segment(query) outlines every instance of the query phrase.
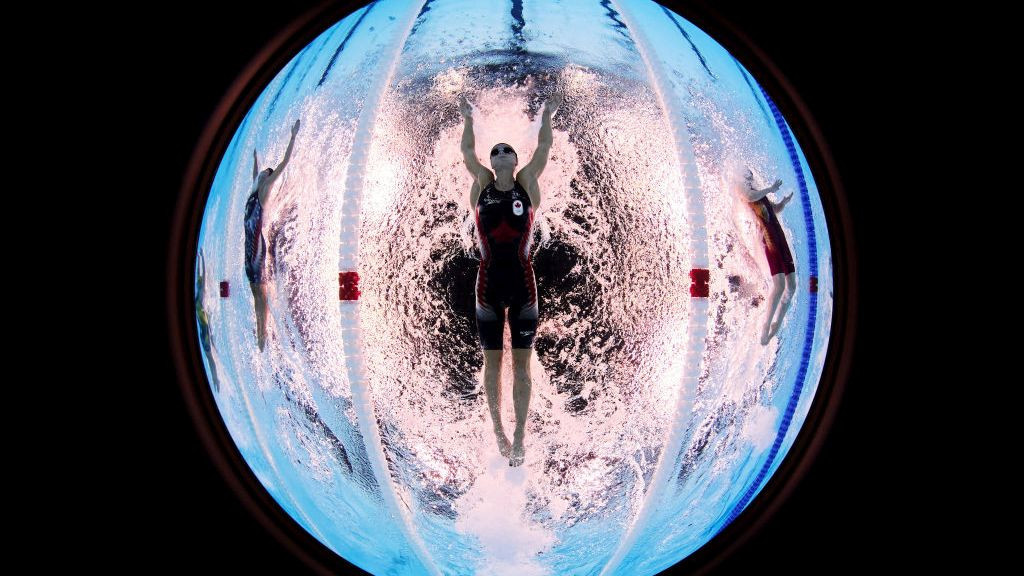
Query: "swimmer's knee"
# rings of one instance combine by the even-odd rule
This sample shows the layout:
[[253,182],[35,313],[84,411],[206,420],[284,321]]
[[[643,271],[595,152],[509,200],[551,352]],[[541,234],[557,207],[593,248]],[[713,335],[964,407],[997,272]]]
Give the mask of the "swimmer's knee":
[[514,365],[513,370],[514,378],[515,376],[518,380],[522,380],[529,387],[532,378],[529,367],[529,363],[524,364],[518,364]]
[[513,348],[513,364],[515,368],[522,369],[528,369],[530,364],[530,360],[533,352],[532,348]]
[[502,357],[502,349],[483,349],[486,364],[491,367],[495,367],[500,366]]

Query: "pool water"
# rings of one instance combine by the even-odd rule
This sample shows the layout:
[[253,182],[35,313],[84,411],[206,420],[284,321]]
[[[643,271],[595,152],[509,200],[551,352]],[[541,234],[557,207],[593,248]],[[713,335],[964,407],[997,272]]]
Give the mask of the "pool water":
[[[652,574],[669,567],[708,542],[746,507],[783,460],[809,411],[824,364],[832,313],[831,253],[820,196],[799,145],[768,95],[742,65],[704,32],[668,9],[647,1],[594,2],[438,0],[411,2],[386,0],[360,8],[307,45],[272,79],[233,136],[209,193],[199,239],[206,270],[203,299],[214,349],[204,358],[221,414],[244,459],[277,502],[312,535],[350,562],[375,574]],[[497,452],[482,387],[482,362],[472,296],[480,256],[468,194],[473,180],[462,164],[459,95],[473,102],[478,157],[499,141],[511,143],[524,163],[534,152],[544,99],[555,90],[566,96],[553,121],[554,145],[540,184],[543,201],[536,215],[533,259],[540,305],[524,466],[511,469]],[[794,201],[779,215],[796,262],[798,289],[777,338],[762,346],[759,341],[770,280],[754,216],[726,183],[737,166],[750,166],[761,188],[779,178]],[[251,187],[253,150],[264,167],[280,163],[295,119],[302,119],[293,154],[264,208],[270,318],[266,350],[256,347],[253,299],[244,272],[244,208]],[[359,300],[338,301],[338,272],[359,272]],[[692,268],[711,269],[709,298],[690,298]],[[503,406],[507,431],[511,428],[511,357],[506,334]],[[231,297],[219,298],[216,282],[228,281]]]

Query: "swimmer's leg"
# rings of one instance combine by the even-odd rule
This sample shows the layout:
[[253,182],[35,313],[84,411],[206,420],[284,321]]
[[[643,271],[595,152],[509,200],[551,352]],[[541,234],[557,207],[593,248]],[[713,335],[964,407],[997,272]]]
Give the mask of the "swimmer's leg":
[[204,334],[201,338],[203,352],[210,366],[212,378],[211,383],[215,391],[219,393],[219,379],[212,346],[212,339],[206,330],[201,330]]
[[767,313],[761,336],[761,344],[766,346],[772,335],[771,329],[773,319],[784,289],[785,279],[783,273],[772,275],[772,288],[769,296],[767,300]]
[[502,349],[490,350],[484,349],[485,364],[484,369],[484,383],[485,393],[500,453],[504,457],[509,457],[511,447],[503,428],[500,411],[501,396],[500,377],[502,354]]
[[785,290],[782,296],[777,318],[772,324],[770,331],[769,338],[774,337],[780,328],[782,321],[792,301],[792,298],[795,293],[796,287],[796,273],[790,273],[785,275]]
[[215,392],[219,392],[220,385],[217,367],[215,363],[214,359],[212,355],[208,355],[208,359],[211,369],[212,379],[211,383],[215,391]]
[[253,293],[257,326],[257,342],[260,351],[263,351],[265,342],[266,332],[267,304],[265,291],[263,285],[258,283],[250,282],[250,287]]
[[530,369],[530,363],[532,348],[512,348],[514,367],[514,376],[513,397],[516,421],[510,460],[510,466],[518,466],[523,463],[525,452],[524,443],[525,427],[527,420],[532,387]]

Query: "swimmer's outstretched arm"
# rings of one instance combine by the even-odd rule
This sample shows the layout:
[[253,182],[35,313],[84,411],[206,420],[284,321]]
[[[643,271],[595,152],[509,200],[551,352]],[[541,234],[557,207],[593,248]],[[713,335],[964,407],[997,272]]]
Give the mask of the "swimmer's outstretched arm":
[[257,153],[254,147],[253,152],[253,182],[255,182],[258,176],[258,162]]
[[267,189],[269,190],[270,185],[282,172],[284,168],[290,160],[296,136],[301,122],[297,119],[292,128],[290,140],[283,158],[281,162],[275,170],[270,175],[267,180]]
[[467,169],[478,181],[481,177],[481,172],[486,171],[489,175],[490,171],[482,165],[476,155],[475,148],[475,138],[473,128],[472,107],[463,95],[459,103],[459,110],[464,119],[464,129],[460,146],[464,159],[464,163]]
[[767,188],[761,190],[757,190],[750,187],[743,187],[743,194],[745,195],[749,202],[756,202],[768,194],[775,192],[781,187],[782,183],[781,179],[777,179],[773,185]]
[[792,193],[791,193],[777,203],[773,203],[773,207],[776,213],[780,212],[789,203],[792,198]]
[[[546,166],[553,141],[553,135],[551,125],[551,118],[564,99],[560,93],[554,93],[545,103],[542,115],[542,122],[538,137],[538,145],[529,163],[520,170],[517,177],[529,178],[536,180],[541,174]],[[529,189],[524,181],[520,182]]]
[[470,207],[475,208],[482,190],[487,185],[494,179],[493,173],[481,164],[475,153],[475,138],[473,130],[472,107],[463,95],[459,103],[459,110],[464,119],[464,129],[460,147],[462,152],[466,169],[475,177],[470,193]]
[[205,291],[205,261],[202,250],[200,250],[198,256],[199,269],[197,275],[196,300],[197,308],[197,312],[202,312],[202,303]]

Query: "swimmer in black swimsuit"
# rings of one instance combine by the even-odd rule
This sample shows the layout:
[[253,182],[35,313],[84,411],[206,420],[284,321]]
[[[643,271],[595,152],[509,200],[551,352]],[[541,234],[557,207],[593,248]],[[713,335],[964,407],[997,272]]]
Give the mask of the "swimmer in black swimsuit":
[[767,314],[761,335],[761,344],[765,346],[777,332],[789,307],[796,288],[795,264],[783,230],[777,216],[792,198],[792,193],[777,203],[771,202],[766,195],[777,192],[783,182],[777,179],[771,187],[759,190],[754,187],[753,174],[749,168],[745,168],[740,171],[737,186],[741,197],[745,199],[756,217],[761,232],[762,240],[772,279],[772,287],[768,300]]
[[[535,279],[530,259],[534,214],[541,201],[538,178],[545,168],[552,143],[551,117],[562,101],[561,95],[555,94],[544,104],[537,148],[531,160],[512,178],[519,159],[513,148],[505,143],[496,144],[490,151],[491,170],[483,166],[476,156],[471,105],[462,97],[459,108],[465,122],[461,146],[466,166],[475,179],[470,192],[470,205],[475,214],[481,260],[476,283],[476,317],[485,360],[484,375],[485,392],[500,453],[509,459],[510,466],[522,465],[525,451],[523,443],[531,393],[530,361],[539,312]],[[508,311],[514,372],[513,396],[516,424],[511,446],[504,431],[500,415],[500,375],[506,307]]]
[[201,249],[198,256],[199,270],[197,274],[196,285],[195,304],[198,322],[200,330],[200,340],[203,351],[211,367],[212,379],[211,383],[215,390],[219,392],[219,380],[216,365],[214,361],[213,352],[215,348],[209,329],[209,317],[204,307],[206,278],[205,265],[205,259]]
[[292,128],[291,137],[283,158],[277,169],[269,168],[259,171],[256,153],[254,149],[253,186],[246,203],[244,224],[245,228],[245,271],[253,294],[257,324],[257,341],[260,351],[264,348],[267,312],[266,287],[263,280],[266,252],[266,243],[262,232],[263,224],[263,209],[268,199],[270,188],[290,159],[295,138],[301,123],[297,119]]

